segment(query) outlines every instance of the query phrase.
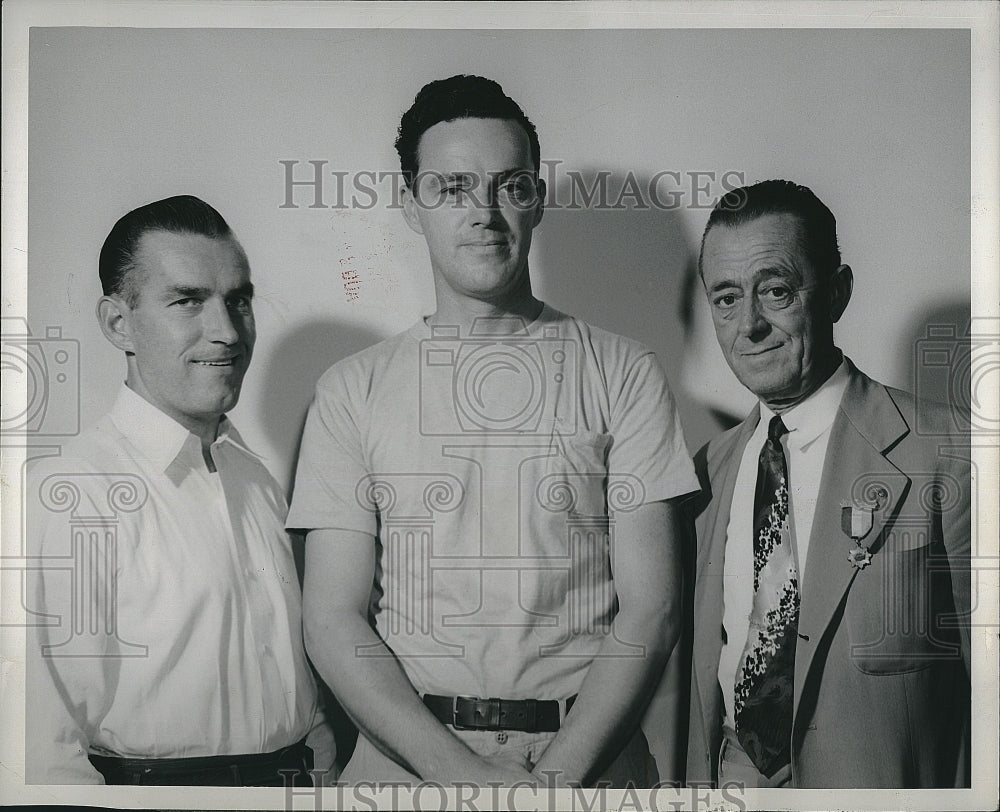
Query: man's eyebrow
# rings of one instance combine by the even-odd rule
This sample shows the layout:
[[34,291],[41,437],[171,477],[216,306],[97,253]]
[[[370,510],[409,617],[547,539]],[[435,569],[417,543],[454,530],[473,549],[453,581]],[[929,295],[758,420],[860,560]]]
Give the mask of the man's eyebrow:
[[475,174],[470,172],[463,172],[462,171],[449,173],[434,173],[434,177],[440,182],[444,184],[456,182],[475,182],[476,178]]
[[724,279],[714,284],[709,290],[710,294],[724,289],[733,288],[739,288],[740,286],[737,281],[729,279]]
[[[797,283],[801,282],[801,276],[793,270],[779,266],[758,268],[752,273],[751,283],[755,285],[763,281],[774,279],[789,279]],[[723,279],[713,285],[708,292],[713,293],[725,289],[733,288],[742,289],[742,283],[734,279]]]
[[190,286],[170,286],[165,293],[166,298],[207,298],[211,293],[210,289],[206,287]]
[[530,176],[535,175],[534,170],[523,168],[513,168],[502,171],[491,173],[491,177],[501,184],[512,178],[525,175]]
[[[211,288],[199,286],[172,286],[166,290],[166,297],[171,299],[176,298],[209,298],[213,292]],[[250,282],[246,282],[226,292],[225,296],[243,296],[248,298],[252,298],[254,294],[254,285]]]
[[760,268],[754,275],[755,281],[767,280],[776,278],[792,280],[796,284],[801,284],[803,275],[794,269],[781,266]]

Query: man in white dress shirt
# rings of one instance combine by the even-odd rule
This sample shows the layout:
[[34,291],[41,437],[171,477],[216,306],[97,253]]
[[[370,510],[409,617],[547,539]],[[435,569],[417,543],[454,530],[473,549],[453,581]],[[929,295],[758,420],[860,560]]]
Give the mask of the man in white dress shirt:
[[720,344],[733,372],[760,401],[743,423],[714,440],[695,457],[703,487],[698,529],[688,781],[763,787],[945,787],[969,785],[970,437],[959,433],[951,411],[866,377],[834,344],[834,326],[846,309],[854,286],[851,268],[841,262],[833,213],[807,188],[785,181],[766,181],[727,194],[712,211],[703,239],[700,268]]
[[280,488],[224,415],[236,405],[255,342],[250,269],[243,249],[219,213],[196,197],[178,196],[152,203],[126,214],[111,231],[100,254],[100,274],[104,292],[96,309],[103,334],[126,356],[127,376],[110,413],[64,448],[61,456],[44,459],[29,475],[29,544],[47,563],[62,557],[67,570],[44,567],[38,574],[32,607],[40,619],[29,649],[26,777],[30,783],[98,783],[192,785],[272,785],[312,783],[308,770],[330,768],[335,751],[301,639],[301,595],[289,539],[283,528],[286,504]]

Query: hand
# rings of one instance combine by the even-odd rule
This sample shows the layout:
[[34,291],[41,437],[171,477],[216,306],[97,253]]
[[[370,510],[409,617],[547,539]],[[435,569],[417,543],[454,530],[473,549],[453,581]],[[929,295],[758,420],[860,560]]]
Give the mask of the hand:
[[526,756],[516,751],[483,757],[483,760],[503,770],[512,770],[519,776],[517,781],[529,781],[535,784],[539,783],[539,777],[532,773],[534,765]]
[[510,787],[515,785],[537,787],[543,785],[540,777],[531,773],[531,764],[528,759],[518,754],[485,757],[473,756],[474,762],[455,767],[448,775],[442,776],[440,782],[446,785],[452,785],[456,783],[471,784],[479,786],[495,786]]
[[578,763],[569,752],[564,749],[562,756],[556,756],[551,751],[551,746],[542,756],[539,761],[532,769],[538,781],[547,788],[578,788],[583,786],[583,776],[578,769],[574,772],[569,765]]
[[543,786],[547,789],[558,788],[580,788],[583,783],[570,777],[566,771],[549,768],[540,765],[540,767],[535,769],[533,773],[539,785]]

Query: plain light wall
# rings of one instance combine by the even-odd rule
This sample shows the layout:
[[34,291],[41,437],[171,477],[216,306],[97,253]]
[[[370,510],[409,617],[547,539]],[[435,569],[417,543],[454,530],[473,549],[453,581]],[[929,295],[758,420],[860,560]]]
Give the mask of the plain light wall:
[[[739,415],[751,401],[738,388],[711,337],[703,295],[689,274],[704,223],[725,172],[740,172],[747,182],[779,176],[811,186],[837,216],[844,260],[856,270],[856,294],[837,332],[840,344],[865,370],[891,384],[912,388],[914,343],[928,323],[965,317],[969,296],[969,32],[956,30],[674,30],[612,31],[180,30],[45,28],[32,30],[29,105],[29,322],[36,335],[53,325],[81,343],[81,423],[90,424],[109,408],[124,371],[123,359],[100,335],[93,312],[99,290],[96,256],[112,223],[132,207],[172,194],[192,192],[218,207],[246,247],[260,294],[256,304],[259,340],[235,421],[287,484],[299,425],[315,379],[333,361],[404,328],[433,307],[430,271],[422,239],[406,227],[385,182],[372,209],[312,208],[313,190],[295,187],[295,208],[281,208],[286,197],[284,160],[293,160],[296,180],[312,178],[311,161],[325,161],[324,203],[337,204],[335,172],[398,170],[392,143],[400,115],[424,82],[463,71],[496,78],[539,127],[543,160],[560,162],[555,174],[566,201],[567,172],[610,172],[612,194],[630,172],[644,185],[659,172],[680,173],[663,178],[657,190],[672,209],[550,209],[536,232],[531,266],[538,294],[557,307],[654,347],[673,384],[692,451],[718,430],[702,402]],[[357,272],[357,299],[349,299],[341,273]]]
[[[257,350],[234,421],[284,484],[289,482],[300,425],[316,379],[332,362],[403,329],[434,306],[426,248],[382,195],[371,208],[311,208],[312,190],[295,188],[296,208],[285,208],[285,161],[296,161],[295,178],[309,178],[312,161],[326,161],[324,197],[336,203],[334,172],[397,171],[393,141],[399,118],[424,82],[458,73],[478,73],[498,80],[539,128],[543,160],[560,162],[554,192],[566,194],[567,172],[611,172],[612,189],[630,173],[643,184],[664,171],[680,173],[681,183],[661,185],[662,198],[680,201],[675,209],[549,209],[536,232],[531,262],[537,293],[554,306],[654,347],[672,383],[692,452],[722,425],[709,409],[741,415],[752,402],[733,380],[714,342],[692,263],[710,205],[726,172],[740,173],[747,182],[778,176],[809,185],[837,216],[843,257],[855,270],[855,296],[836,333],[841,346],[866,372],[895,386],[914,387],[914,348],[929,324],[950,323],[963,330],[970,298],[970,38],[961,30],[659,30],[473,31],[36,28],[30,33],[28,322],[37,336],[53,325],[81,345],[81,423],[88,426],[109,408],[124,376],[124,359],[102,338],[94,316],[99,248],[113,223],[131,208],[173,194],[192,193],[217,206],[244,243],[257,287]],[[692,172],[715,173],[704,191],[692,191]],[[358,283],[345,290],[343,273],[354,271]]]

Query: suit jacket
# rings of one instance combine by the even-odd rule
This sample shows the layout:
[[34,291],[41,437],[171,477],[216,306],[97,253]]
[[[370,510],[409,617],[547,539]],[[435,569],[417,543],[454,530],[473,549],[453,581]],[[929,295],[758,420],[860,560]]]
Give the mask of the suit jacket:
[[[849,362],[849,383],[831,430],[804,574],[800,574],[801,607],[795,661],[791,754],[793,787],[944,787],[969,785],[970,660],[968,613],[970,609],[970,471],[968,438],[949,434],[950,411],[873,381]],[[743,423],[712,441],[695,458],[704,489],[699,503],[687,783],[716,782],[724,705],[717,672],[723,639],[723,565],[731,502],[741,457],[760,417],[756,407]],[[841,527],[842,506],[872,507],[872,530],[861,540],[871,554],[870,564],[861,570],[847,560],[855,543]]]

